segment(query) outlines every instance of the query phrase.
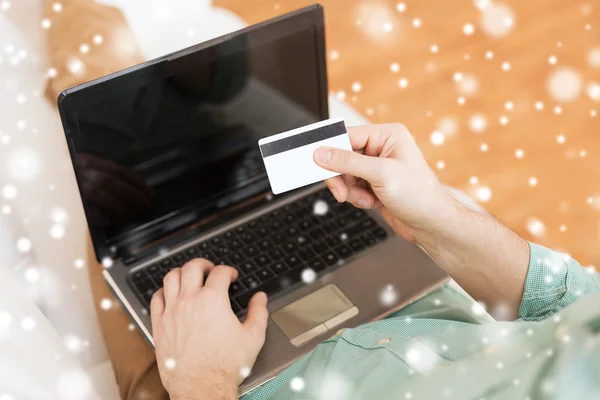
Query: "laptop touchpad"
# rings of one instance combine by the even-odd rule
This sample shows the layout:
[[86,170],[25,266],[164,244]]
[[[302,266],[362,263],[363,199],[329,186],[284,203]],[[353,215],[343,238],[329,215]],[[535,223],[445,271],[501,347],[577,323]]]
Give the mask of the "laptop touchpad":
[[359,314],[358,309],[336,285],[330,284],[313,292],[277,311],[272,313],[271,317],[288,338],[293,345],[300,346],[313,338],[326,332],[334,327]]

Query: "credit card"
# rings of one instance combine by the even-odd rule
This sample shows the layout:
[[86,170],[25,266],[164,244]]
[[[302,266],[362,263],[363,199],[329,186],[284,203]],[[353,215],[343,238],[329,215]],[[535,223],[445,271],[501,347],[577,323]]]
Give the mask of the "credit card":
[[338,173],[326,170],[317,165],[313,159],[314,152],[318,147],[327,146],[352,151],[350,140],[343,118],[333,118],[261,139],[258,142],[273,193],[279,194],[339,175]]

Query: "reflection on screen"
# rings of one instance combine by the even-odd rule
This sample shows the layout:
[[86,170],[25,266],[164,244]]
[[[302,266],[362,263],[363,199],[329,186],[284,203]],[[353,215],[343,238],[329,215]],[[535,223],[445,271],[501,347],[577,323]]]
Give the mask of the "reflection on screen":
[[172,231],[210,214],[268,190],[268,184],[257,144],[257,139],[320,120],[321,109],[315,32],[311,30],[294,34],[266,44],[252,45],[251,37],[237,38],[190,56],[175,60],[170,68],[154,69],[150,78],[134,74],[123,90],[77,113],[79,132],[76,148],[76,170],[91,232],[101,232],[108,242],[122,239],[135,230],[138,234],[158,226],[165,231]]

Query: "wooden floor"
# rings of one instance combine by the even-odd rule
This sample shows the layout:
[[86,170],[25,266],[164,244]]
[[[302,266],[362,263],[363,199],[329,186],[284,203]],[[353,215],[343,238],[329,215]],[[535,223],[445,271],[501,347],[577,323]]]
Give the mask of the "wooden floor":
[[[586,265],[600,266],[600,115],[600,93],[587,95],[586,89],[592,81],[600,82],[600,0],[515,0],[504,3],[509,9],[470,0],[407,0],[400,3],[383,0],[323,0],[326,22],[330,90],[342,97],[374,122],[402,122],[412,131],[431,166],[437,169],[441,180],[470,193],[498,218],[526,238],[570,254]],[[251,24],[314,3],[307,0],[213,0],[214,5],[229,9]],[[465,24],[472,24],[474,33],[464,34]]]

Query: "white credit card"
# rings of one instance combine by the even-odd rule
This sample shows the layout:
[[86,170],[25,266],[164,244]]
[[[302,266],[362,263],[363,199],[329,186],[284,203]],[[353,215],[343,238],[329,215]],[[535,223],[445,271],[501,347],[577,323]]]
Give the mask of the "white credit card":
[[322,168],[315,163],[313,159],[314,152],[318,147],[327,146],[352,151],[352,147],[343,118],[333,118],[261,139],[258,142],[273,193],[278,194],[301,187],[339,175],[339,174]]

